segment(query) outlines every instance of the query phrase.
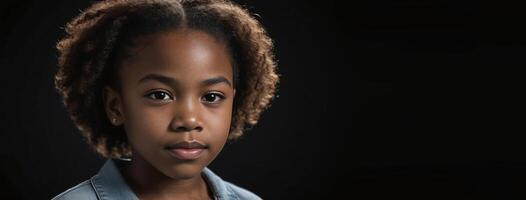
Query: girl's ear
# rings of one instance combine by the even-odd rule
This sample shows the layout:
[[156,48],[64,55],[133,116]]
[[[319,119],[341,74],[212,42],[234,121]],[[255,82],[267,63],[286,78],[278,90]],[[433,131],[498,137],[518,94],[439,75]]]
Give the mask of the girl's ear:
[[115,126],[119,126],[123,123],[122,106],[122,102],[119,93],[112,88],[106,85],[103,89],[102,93],[104,107],[108,118],[111,123]]

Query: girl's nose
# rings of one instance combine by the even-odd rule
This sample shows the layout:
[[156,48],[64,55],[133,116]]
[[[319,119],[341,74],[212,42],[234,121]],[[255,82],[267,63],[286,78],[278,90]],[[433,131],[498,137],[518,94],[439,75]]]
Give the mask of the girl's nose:
[[190,101],[183,101],[185,102],[180,102],[176,104],[175,114],[171,124],[171,129],[176,132],[188,132],[195,131],[200,132],[203,128],[201,119],[199,113],[199,109],[194,102]]

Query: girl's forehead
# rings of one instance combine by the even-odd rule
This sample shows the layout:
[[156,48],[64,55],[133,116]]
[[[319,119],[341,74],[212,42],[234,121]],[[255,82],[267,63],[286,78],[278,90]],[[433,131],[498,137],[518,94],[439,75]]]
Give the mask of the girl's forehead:
[[174,74],[185,74],[195,76],[213,74],[227,76],[230,80],[232,77],[232,71],[230,55],[225,45],[219,42],[208,34],[201,31],[192,30],[190,31],[176,31],[178,30],[146,36],[137,40],[142,43],[131,50],[132,58],[122,63],[128,67],[136,68],[137,73],[143,74],[152,71],[162,71]]
[[165,31],[155,33],[141,36],[134,38],[134,46],[145,47],[167,48],[168,47],[175,46],[179,47],[193,45],[206,45],[222,47],[226,47],[225,43],[217,39],[212,35],[206,32],[195,29],[187,28],[185,29],[172,29]]
[[183,58],[187,57],[192,58],[198,61],[201,60],[208,60],[215,59],[230,58],[228,50],[225,44],[217,40],[213,36],[198,30],[189,29],[185,30],[177,30],[153,34],[137,38],[134,47],[130,49],[132,56],[138,58],[149,57],[153,57],[157,59]]

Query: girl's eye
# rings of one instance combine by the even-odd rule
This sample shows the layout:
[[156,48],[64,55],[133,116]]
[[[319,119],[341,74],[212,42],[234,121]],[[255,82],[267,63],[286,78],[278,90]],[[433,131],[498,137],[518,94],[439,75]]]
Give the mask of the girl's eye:
[[167,100],[171,100],[171,96],[167,93],[162,91],[154,91],[156,92],[149,93],[147,96],[148,98],[156,100],[163,100],[163,101]]
[[209,93],[202,97],[202,99],[203,101],[211,103],[217,103],[225,98],[223,95],[216,93]]

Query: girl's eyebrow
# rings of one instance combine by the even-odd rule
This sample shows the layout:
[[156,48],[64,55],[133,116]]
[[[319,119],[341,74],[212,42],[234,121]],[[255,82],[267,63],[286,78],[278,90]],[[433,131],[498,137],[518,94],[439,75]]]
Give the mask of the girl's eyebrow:
[[[148,80],[155,80],[174,87],[178,85],[179,85],[179,81],[177,79],[166,76],[159,74],[147,74],[137,82],[139,84]],[[222,76],[218,76],[212,78],[206,79],[201,82],[201,85],[206,86],[214,85],[217,84],[224,83],[232,87],[232,85],[230,81],[226,78]]]
[[207,86],[209,86],[221,83],[225,83],[231,87],[232,87],[232,85],[229,80],[222,76],[218,76],[213,78],[207,79],[206,78],[203,82],[202,80],[202,85]]

